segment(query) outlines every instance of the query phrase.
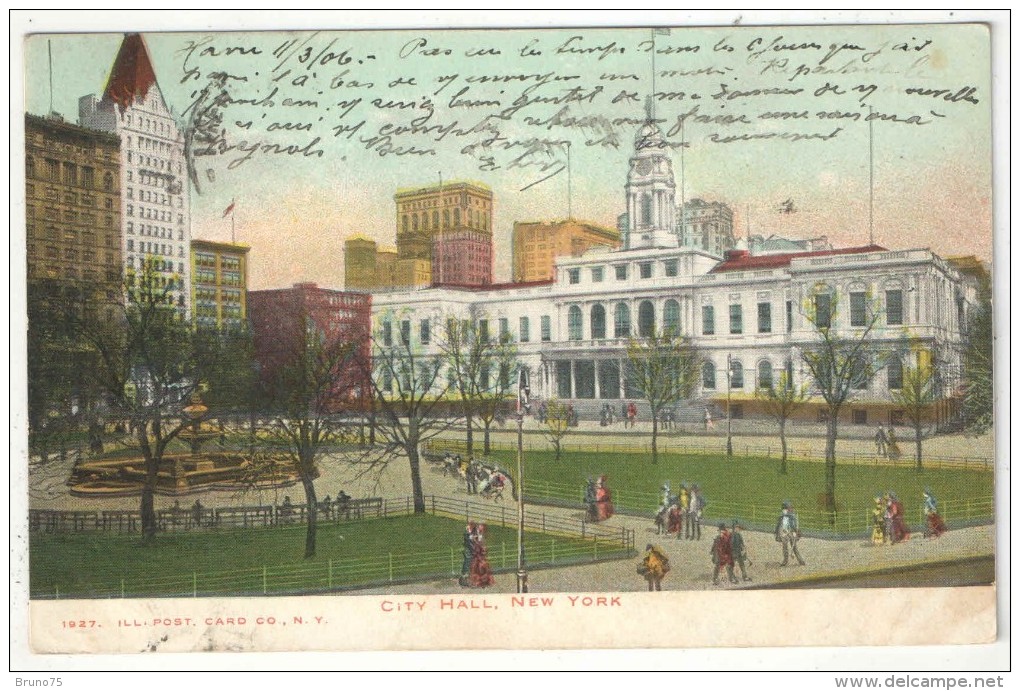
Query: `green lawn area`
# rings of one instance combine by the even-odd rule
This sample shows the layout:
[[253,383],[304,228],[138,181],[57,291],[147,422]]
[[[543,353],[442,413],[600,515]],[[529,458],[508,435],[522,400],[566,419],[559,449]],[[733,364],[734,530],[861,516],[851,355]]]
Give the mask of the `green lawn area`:
[[[107,597],[157,595],[194,595],[279,593],[326,589],[427,576],[446,577],[461,572],[463,521],[426,515],[367,520],[319,526],[316,558],[303,560],[305,529],[301,526],[279,528],[159,534],[152,545],[142,546],[139,536],[98,533],[31,534],[30,543],[30,590],[32,597]],[[529,532],[527,539],[529,563],[537,564],[589,557],[593,543]],[[512,529],[489,524],[486,540],[493,569],[516,565],[516,532]]]
[[[675,492],[683,481],[699,484],[708,502],[706,516],[713,520],[736,519],[765,526],[776,519],[784,499],[793,501],[804,528],[826,529],[828,517],[819,513],[819,498],[824,489],[824,466],[822,462],[789,461],[787,475],[780,475],[778,459],[736,457],[729,459],[723,454],[660,454],[658,464],[652,466],[649,454],[564,452],[559,462],[551,451],[527,451],[525,455],[525,492],[529,498],[549,497],[581,502],[587,477],[605,474],[617,507],[653,514],[659,503],[659,488],[667,480]],[[942,513],[949,522],[991,517],[994,476],[991,472],[957,469],[927,469],[920,474],[906,466],[856,465],[847,463],[836,466],[836,489],[839,514],[837,530],[847,532],[866,531],[875,495],[890,490],[900,495],[908,521],[919,524],[923,489],[929,486],[939,500]],[[509,468],[515,463],[513,452],[493,452]]]

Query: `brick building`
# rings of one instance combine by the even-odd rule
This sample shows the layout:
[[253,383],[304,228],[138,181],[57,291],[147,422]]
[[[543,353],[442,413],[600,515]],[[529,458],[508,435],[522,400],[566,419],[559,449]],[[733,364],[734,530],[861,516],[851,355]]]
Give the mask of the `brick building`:
[[621,236],[619,230],[572,219],[560,221],[515,222],[512,235],[513,277],[514,282],[528,282],[549,280],[553,278],[556,258],[563,256],[579,256],[592,247],[620,248]]

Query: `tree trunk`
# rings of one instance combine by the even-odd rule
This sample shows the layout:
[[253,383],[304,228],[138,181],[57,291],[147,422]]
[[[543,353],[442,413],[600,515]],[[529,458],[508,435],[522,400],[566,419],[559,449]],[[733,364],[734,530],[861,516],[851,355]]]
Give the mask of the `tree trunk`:
[[922,426],[919,422],[915,424],[916,466],[916,470],[918,473],[923,472],[922,453]]
[[788,471],[787,462],[788,451],[787,450],[787,441],[785,432],[786,420],[784,417],[780,422],[781,459],[780,473],[785,475]]
[[142,536],[143,542],[150,542],[155,538],[158,528],[154,504],[155,489],[157,484],[159,463],[159,459],[147,453],[145,459],[146,473],[141,495],[141,504],[140,508]]
[[652,454],[652,465],[657,464],[657,444],[658,422],[658,413],[653,408],[652,413],[652,438],[651,442]]
[[555,450],[555,460],[560,461],[560,439],[554,439],[553,442]]
[[485,421],[484,431],[483,454],[488,456],[490,452],[490,432],[491,420]]
[[317,501],[312,474],[311,472],[302,471],[302,483],[304,490],[307,515],[307,524],[304,559],[308,559],[314,557],[316,553],[317,521]]
[[420,468],[420,464],[418,434],[414,433],[413,435],[409,435],[407,451],[411,474],[414,509],[415,514],[425,514],[425,503]]
[[825,463],[825,510],[829,513],[831,525],[835,525],[836,501],[835,487],[836,483],[836,457],[835,453],[837,430],[837,420],[838,410],[830,410],[827,423],[826,434]]
[[375,419],[374,404],[369,416],[369,445],[374,447],[376,439],[376,428]]
[[473,454],[473,415],[468,411],[465,416],[466,420],[466,453],[470,458]]

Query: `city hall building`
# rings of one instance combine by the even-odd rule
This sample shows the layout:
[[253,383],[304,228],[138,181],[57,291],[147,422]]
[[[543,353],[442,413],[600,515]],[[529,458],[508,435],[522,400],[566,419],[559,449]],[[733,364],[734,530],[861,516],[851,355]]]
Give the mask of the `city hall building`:
[[[880,313],[870,334],[871,350],[884,365],[876,376],[853,394],[840,423],[903,424],[891,392],[902,388],[904,367],[934,364],[941,419],[951,417],[953,400],[958,398],[966,323],[979,293],[976,279],[927,249],[887,249],[877,245],[754,255],[740,247],[719,254],[679,242],[672,170],[666,147],[647,145],[663,137],[652,122],[639,131],[625,191],[626,207],[623,249],[596,247],[577,257],[557,258],[553,280],[483,286],[445,285],[373,294],[374,332],[399,333],[417,352],[441,357],[443,326],[450,319],[473,320],[481,333],[515,342],[521,366],[528,370],[533,399],[570,401],[582,418],[594,419],[605,404],[633,400],[645,416],[648,410],[627,377],[627,342],[666,329],[675,329],[694,344],[702,361],[700,385],[690,400],[677,406],[682,422],[702,421],[706,407],[723,414],[728,399],[733,418],[760,413],[754,394],[756,388],[774,382],[784,370],[795,385],[812,384],[800,353],[819,341],[818,330],[805,315],[817,311],[835,333],[853,336],[867,327],[876,308]],[[825,410],[814,397],[800,416],[821,421]]]

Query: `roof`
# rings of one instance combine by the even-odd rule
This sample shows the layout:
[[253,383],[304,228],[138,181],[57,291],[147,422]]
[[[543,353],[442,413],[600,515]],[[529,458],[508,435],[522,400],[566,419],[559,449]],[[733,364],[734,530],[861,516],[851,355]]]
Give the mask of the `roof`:
[[712,269],[709,273],[718,273],[730,271],[772,269],[789,266],[792,260],[801,258],[853,254],[862,254],[880,251],[887,251],[887,248],[872,244],[866,246],[817,251],[812,251],[754,256],[744,253],[728,252],[726,258]]
[[122,111],[129,107],[137,100],[142,100],[157,80],[142,36],[137,33],[129,33],[125,36],[111,70],[103,98],[116,102]]
[[26,130],[35,127],[55,133],[61,133],[69,135],[87,137],[113,145],[119,149],[120,137],[116,134],[103,131],[67,122],[63,120],[25,113]]
[[480,285],[449,282],[433,282],[432,287],[436,287],[460,289],[478,291],[502,290],[511,289],[521,289],[551,285],[555,282],[552,278],[543,280],[515,282],[495,283]]
[[223,251],[230,251],[242,253],[247,253],[252,247],[241,243],[217,241],[195,238],[191,238],[191,247],[195,247],[211,249]]
[[451,180],[431,185],[412,187],[406,187],[398,188],[395,193],[395,197],[409,196],[411,195],[437,193],[441,191],[452,191],[464,188],[474,188],[480,191],[489,193],[491,195],[492,191],[490,187],[484,183],[470,180]]

